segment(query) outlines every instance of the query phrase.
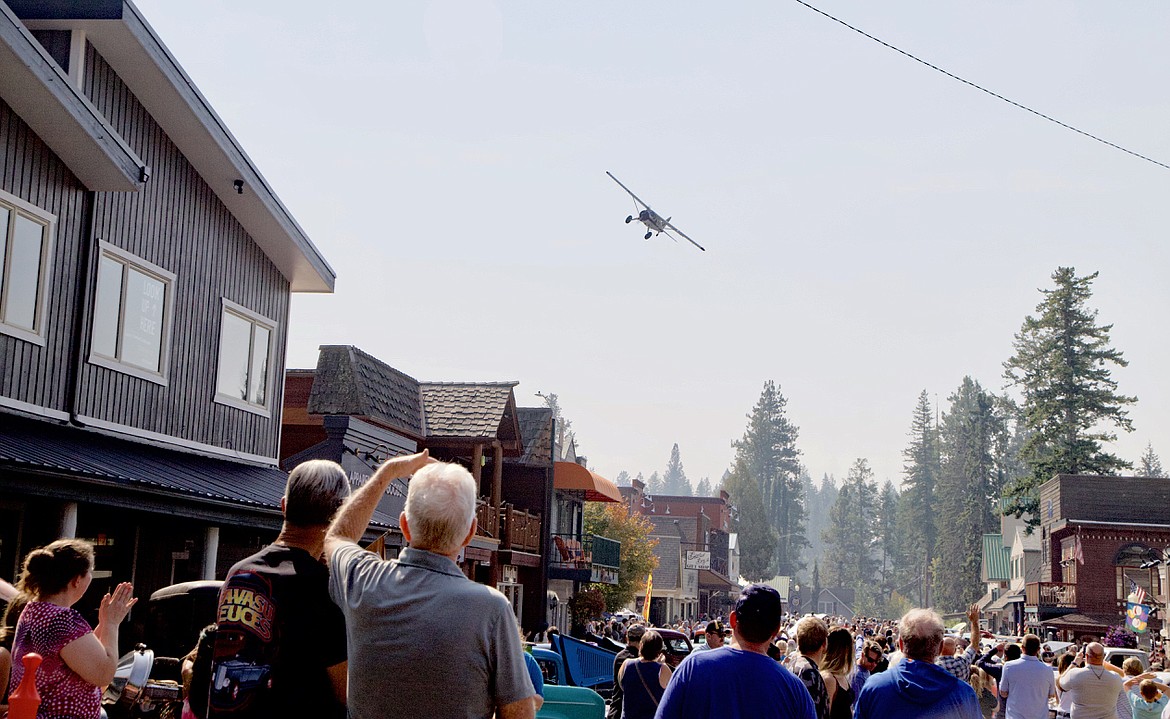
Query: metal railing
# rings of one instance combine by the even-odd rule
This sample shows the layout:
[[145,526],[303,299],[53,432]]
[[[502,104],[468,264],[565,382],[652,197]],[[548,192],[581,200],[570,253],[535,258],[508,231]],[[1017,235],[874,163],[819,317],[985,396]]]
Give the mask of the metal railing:
[[613,569],[620,569],[620,564],[621,542],[600,536],[595,535],[590,538],[592,547],[592,558],[593,564]]
[[1025,584],[1025,606],[1048,607],[1063,609],[1077,609],[1076,584],[1068,583],[1037,582]]
[[550,568],[586,570],[590,569],[593,563],[592,550],[592,537],[588,535],[583,536],[573,533],[551,534],[552,544],[552,549],[548,564]]

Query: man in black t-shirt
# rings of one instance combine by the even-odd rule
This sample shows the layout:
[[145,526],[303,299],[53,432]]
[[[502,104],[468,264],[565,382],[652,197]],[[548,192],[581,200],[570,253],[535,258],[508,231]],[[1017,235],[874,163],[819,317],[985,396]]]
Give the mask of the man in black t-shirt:
[[328,596],[328,570],[322,562],[324,537],[330,518],[349,494],[349,481],[339,464],[323,460],[313,460],[297,466],[289,476],[281,506],[285,521],[276,542],[232,567],[221,590],[217,618],[218,630],[213,654],[208,714],[210,718],[255,719],[306,717],[329,719],[345,717],[347,659],[345,625],[340,609]]

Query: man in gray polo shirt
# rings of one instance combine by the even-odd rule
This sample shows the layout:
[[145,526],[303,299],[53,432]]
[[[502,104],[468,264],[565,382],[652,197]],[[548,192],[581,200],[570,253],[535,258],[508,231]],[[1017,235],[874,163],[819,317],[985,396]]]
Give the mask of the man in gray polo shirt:
[[[339,511],[326,534],[325,550],[330,569],[329,593],[345,615],[349,652],[348,679],[348,708],[350,719],[382,719],[428,717],[479,719],[495,715],[502,719],[532,719],[535,693],[526,668],[516,622],[509,603],[499,591],[467,580],[454,561],[476,532],[476,486],[470,473],[459,465],[435,462],[425,453],[388,459]],[[409,545],[396,561],[384,561],[356,545],[390,481],[413,474],[400,524]]]

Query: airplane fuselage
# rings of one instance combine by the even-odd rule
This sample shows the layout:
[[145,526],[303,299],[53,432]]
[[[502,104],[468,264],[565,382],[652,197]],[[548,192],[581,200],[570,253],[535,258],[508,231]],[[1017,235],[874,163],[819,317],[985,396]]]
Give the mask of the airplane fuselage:
[[668,220],[665,220],[652,210],[644,209],[639,214],[637,219],[645,225],[649,229],[655,232],[660,233],[667,229],[667,224]]

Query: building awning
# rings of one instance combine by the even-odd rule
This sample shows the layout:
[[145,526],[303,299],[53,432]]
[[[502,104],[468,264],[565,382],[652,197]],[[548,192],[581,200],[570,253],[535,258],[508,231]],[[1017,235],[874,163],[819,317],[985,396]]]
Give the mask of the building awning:
[[1072,628],[1097,629],[1103,630],[1115,626],[1122,621],[1120,615],[1115,616],[1101,615],[1087,615],[1079,613],[1073,613],[1040,621],[1041,625],[1046,626]]
[[988,611],[1001,611],[1007,608],[1008,604],[1021,603],[1025,602],[1023,591],[1008,592],[992,603],[987,607]]
[[619,490],[613,482],[574,462],[556,462],[554,468],[554,489],[584,491],[586,501],[605,502],[621,502],[622,498]]
[[[723,591],[738,590],[740,586],[729,579],[710,569],[700,569],[698,572],[698,581],[700,589],[716,590]],[[787,595],[781,595],[786,599]]]
[[[254,526],[278,525],[281,520],[280,504],[288,474],[275,467],[220,459],[129,440],[71,426],[19,417],[6,413],[2,415],[4,429],[0,434],[0,471],[5,475],[4,489],[67,498],[74,501],[125,506],[210,521],[237,521]],[[376,511],[371,524],[382,529],[398,529],[397,518]]]

